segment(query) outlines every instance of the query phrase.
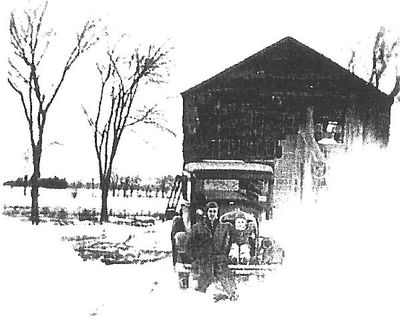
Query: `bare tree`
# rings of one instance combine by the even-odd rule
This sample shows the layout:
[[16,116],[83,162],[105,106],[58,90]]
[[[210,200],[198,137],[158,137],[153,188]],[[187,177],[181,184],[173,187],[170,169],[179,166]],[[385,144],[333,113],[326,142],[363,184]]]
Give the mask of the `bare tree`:
[[100,223],[108,221],[107,201],[111,175],[114,161],[122,135],[126,128],[136,126],[140,124],[149,124],[172,133],[164,124],[165,120],[157,105],[149,107],[138,107],[134,102],[138,91],[141,86],[151,83],[161,84],[168,73],[169,51],[162,46],[158,47],[151,45],[143,52],[137,47],[133,52],[126,56],[116,53],[116,48],[107,51],[107,63],[103,65],[98,64],[97,67],[101,80],[100,92],[96,116],[91,118],[84,107],[84,112],[94,133],[94,141],[97,158],[102,196],[101,214]]
[[[398,38],[394,40],[389,40],[386,29],[382,26],[375,36],[374,44],[372,49],[371,64],[371,68],[369,73],[368,82],[378,88],[380,87],[382,77],[387,73],[389,65],[393,63],[399,55],[400,39]],[[400,91],[400,71],[398,65],[394,65],[395,71],[395,76],[393,88],[389,95],[394,98]],[[354,73],[354,70],[357,63],[356,60],[357,54],[355,50],[352,50],[350,59],[348,65],[349,70]]]
[[118,174],[117,174],[114,172],[113,172],[110,177],[110,185],[112,192],[112,196],[115,197],[115,191],[117,188],[118,183],[119,179]]
[[9,29],[11,44],[13,50],[9,58],[8,82],[12,88],[19,96],[29,128],[30,142],[32,150],[33,172],[31,179],[31,195],[32,199],[31,216],[32,223],[38,224],[39,220],[38,205],[38,182],[40,178],[40,166],[43,147],[43,139],[48,112],[51,107],[65,80],[67,74],[73,65],[81,55],[92,47],[99,39],[96,27],[98,20],[91,20],[86,22],[81,31],[77,34],[74,46],[66,60],[58,80],[50,86],[45,84],[42,78],[44,73],[42,67],[47,65],[44,58],[55,34],[53,30],[44,30],[43,25],[47,7],[47,1],[44,5],[26,10],[18,14],[11,12]]
[[136,189],[134,190],[139,190],[141,184],[141,180],[143,180],[139,177],[141,176],[136,175],[135,177],[131,177],[131,182],[130,180],[131,188],[131,197],[133,194],[133,190]]
[[174,177],[171,175],[166,175],[168,176],[163,176],[159,178],[156,179],[156,186],[160,188],[162,197],[163,198],[165,197],[165,193],[169,191],[172,187],[174,182]]
[[[377,33],[375,39],[372,55],[372,68],[370,77],[369,82],[373,84],[379,89],[380,80],[387,69],[389,63],[397,54],[396,50],[399,46],[400,42],[399,38],[394,41],[388,41],[386,35],[386,29],[382,26]],[[399,90],[400,76],[396,65],[396,75],[394,88],[390,95],[394,97],[398,94]]]

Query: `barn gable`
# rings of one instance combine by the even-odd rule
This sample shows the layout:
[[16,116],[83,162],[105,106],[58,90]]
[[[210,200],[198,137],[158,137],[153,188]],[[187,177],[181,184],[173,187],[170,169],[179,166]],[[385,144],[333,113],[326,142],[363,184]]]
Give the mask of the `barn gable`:
[[255,88],[259,87],[268,88],[274,91],[281,91],[300,90],[306,93],[311,94],[320,90],[325,92],[325,94],[352,94],[373,95],[384,99],[388,97],[376,88],[342,67],[328,58],[291,37],[287,37],[281,40],[257,53],[182,93],[184,97],[193,92],[227,87],[236,88],[243,86]]

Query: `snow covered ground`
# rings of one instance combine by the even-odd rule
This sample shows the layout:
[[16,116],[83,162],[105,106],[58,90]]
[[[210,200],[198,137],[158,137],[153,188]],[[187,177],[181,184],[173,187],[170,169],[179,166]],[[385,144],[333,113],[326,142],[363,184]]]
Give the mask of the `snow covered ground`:
[[[76,189],[51,189],[41,188],[40,191],[39,203],[41,207],[62,207],[69,211],[78,210],[83,208],[100,210],[101,204],[101,191],[98,189],[78,189],[76,197],[73,199],[72,194]],[[108,206],[115,211],[127,210],[129,212],[138,213],[143,212],[145,215],[148,211],[161,212],[165,210],[168,199],[159,197],[155,198],[137,197],[135,192],[133,197],[124,198],[121,191],[120,196],[111,197],[111,191],[108,198]],[[27,196],[23,196],[23,187],[17,187],[11,188],[8,186],[0,186],[0,191],[4,204],[8,206],[30,206],[31,202],[30,193],[29,187],[26,192]]]
[[115,265],[107,266],[99,261],[83,261],[74,251],[70,242],[60,241],[62,236],[87,235],[96,235],[105,234],[109,241],[125,241],[129,234],[135,233],[139,239],[140,245],[149,248],[157,247],[167,250],[165,242],[157,241],[161,238],[169,238],[169,228],[167,224],[157,225],[158,233],[145,233],[146,228],[126,228],[109,224],[105,226],[95,225],[86,225],[70,227],[62,227],[45,224],[33,227],[28,223],[22,223],[16,219],[2,216],[0,222],[0,232],[2,256],[1,287],[1,298],[0,319],[87,319],[95,317],[111,318],[108,310],[114,314],[135,314],[138,309],[144,311],[150,302],[153,293],[159,283],[168,283],[173,276],[172,267],[169,259],[149,265]]
[[178,281],[169,258],[157,262],[140,265],[131,264],[115,265],[106,265],[98,261],[83,261],[73,250],[69,241],[59,241],[63,237],[71,237],[84,234],[89,236],[104,235],[108,241],[122,242],[130,235],[136,235],[131,241],[135,241],[138,247],[151,249],[170,250],[169,233],[172,222],[158,223],[153,227],[143,228],[108,225],[55,226],[48,224],[32,226],[27,222],[23,223],[16,219],[1,215],[0,224],[0,239],[2,255],[1,288],[1,298],[0,319],[130,319],[143,317],[147,319],[179,317],[192,310],[194,318],[201,317],[200,313],[195,310],[199,307],[213,308],[212,287],[207,295],[198,293],[191,289],[183,291],[178,288]]
[[333,168],[330,191],[318,203],[277,213],[274,220],[264,230],[272,235],[285,250],[286,256],[283,266],[261,282],[253,281],[239,284],[239,300],[235,302],[227,301],[213,302],[212,296],[213,288],[205,294],[198,293],[191,289],[179,290],[170,258],[144,264],[105,265],[99,261],[83,261],[74,250],[70,241],[62,241],[61,238],[82,235],[103,235],[112,242],[123,242],[132,234],[132,246],[169,250],[170,222],[158,222],[154,227],[142,228],[107,224],[102,226],[82,224],[72,226],[57,226],[43,223],[37,226],[2,215],[0,219],[0,251],[2,255],[0,278],[0,319],[198,319],[223,317],[233,319],[400,319],[398,300],[400,293],[400,258],[398,253],[400,244],[398,193],[399,172],[397,168],[398,159],[389,154],[384,153],[377,155],[361,154],[359,158],[339,158],[336,163],[339,169]]

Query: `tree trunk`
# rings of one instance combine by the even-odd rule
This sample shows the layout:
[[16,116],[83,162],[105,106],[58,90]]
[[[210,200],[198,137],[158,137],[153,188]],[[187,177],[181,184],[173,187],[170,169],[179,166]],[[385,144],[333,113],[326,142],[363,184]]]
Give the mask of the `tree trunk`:
[[28,183],[28,177],[26,174],[24,177],[24,196],[26,196],[26,191]]
[[34,171],[31,180],[31,218],[32,224],[34,224],[38,225],[39,223],[39,205],[38,201],[39,193],[39,189],[40,167],[40,156],[37,152],[33,152]]
[[31,218],[32,224],[34,224],[38,225],[39,221],[39,208],[38,204],[39,190],[37,182],[32,181],[31,194]]
[[[102,201],[100,217],[100,221],[101,225],[103,222],[108,222],[108,210],[107,206],[109,187],[109,183],[108,183],[104,181],[101,184],[101,197]],[[102,180],[105,179],[104,177]]]

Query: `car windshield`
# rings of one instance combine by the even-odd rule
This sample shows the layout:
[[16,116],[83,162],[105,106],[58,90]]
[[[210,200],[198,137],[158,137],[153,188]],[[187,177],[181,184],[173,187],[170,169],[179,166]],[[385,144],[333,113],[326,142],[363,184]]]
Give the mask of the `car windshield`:
[[257,202],[266,202],[268,194],[268,180],[252,178],[206,178],[202,179],[197,179],[194,188],[195,193],[203,193],[207,200],[212,199],[230,200],[235,201],[239,200]]

